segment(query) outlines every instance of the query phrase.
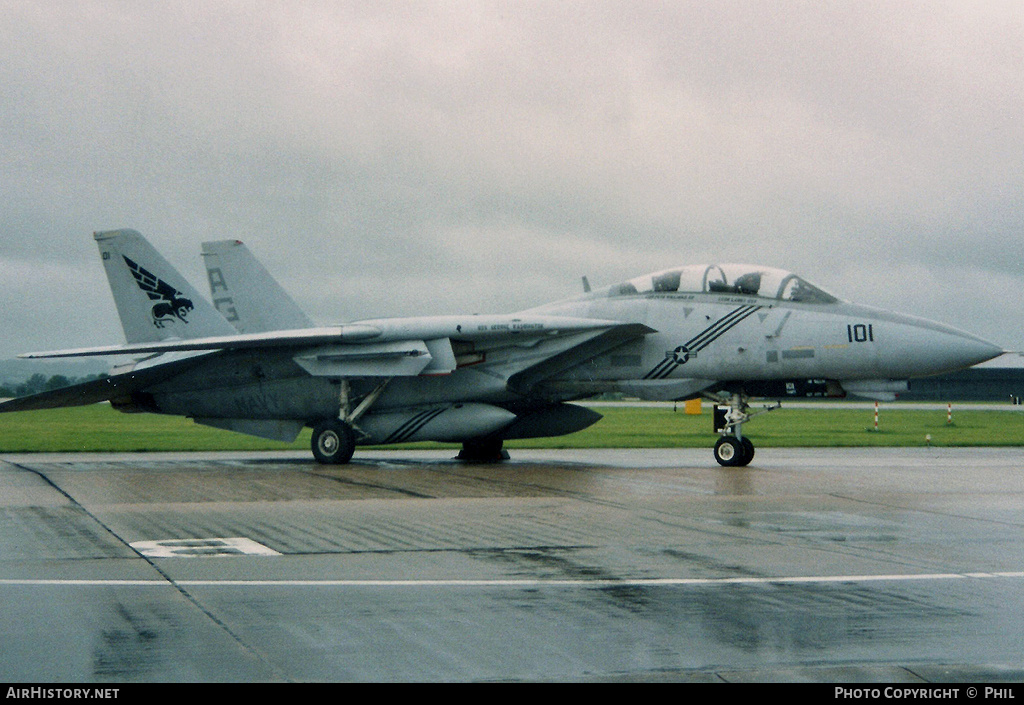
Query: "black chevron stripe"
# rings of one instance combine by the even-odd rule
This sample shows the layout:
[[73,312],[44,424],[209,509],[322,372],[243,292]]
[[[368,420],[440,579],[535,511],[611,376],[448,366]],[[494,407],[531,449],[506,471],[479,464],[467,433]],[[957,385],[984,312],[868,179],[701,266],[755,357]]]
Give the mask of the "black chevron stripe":
[[672,372],[679,367],[678,363],[675,363],[674,360],[666,360],[669,364],[655,373],[649,373],[644,379],[664,379],[671,375]]
[[702,349],[739,323],[761,308],[760,306],[746,306],[737,309],[721,319],[705,331],[687,343],[686,347],[693,351],[697,351]]
[[644,379],[657,379],[664,372],[668,371],[669,372],[677,366],[678,366],[671,357],[667,357],[653,369],[644,376]]
[[[747,318],[763,308],[763,306],[749,305],[740,307],[727,314],[694,337],[682,346],[694,353],[706,347]],[[643,379],[665,379],[681,365],[673,357],[668,356],[645,375]]]
[[446,410],[447,406],[442,408],[430,409],[413,416],[389,436],[383,443],[398,443],[412,436],[428,423]]

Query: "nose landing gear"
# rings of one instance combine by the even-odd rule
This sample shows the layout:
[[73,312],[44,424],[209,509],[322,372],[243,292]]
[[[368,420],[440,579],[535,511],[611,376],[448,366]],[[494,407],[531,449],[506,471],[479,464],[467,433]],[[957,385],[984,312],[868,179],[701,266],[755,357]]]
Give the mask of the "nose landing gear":
[[[780,403],[766,407],[762,410],[751,413],[747,396],[740,393],[732,393],[727,406],[715,406],[715,429],[721,436],[714,446],[714,457],[719,464],[726,467],[740,467],[748,465],[753,459],[755,451],[752,441],[742,435],[742,425],[753,416],[780,408]],[[718,397],[715,401],[721,401]]]

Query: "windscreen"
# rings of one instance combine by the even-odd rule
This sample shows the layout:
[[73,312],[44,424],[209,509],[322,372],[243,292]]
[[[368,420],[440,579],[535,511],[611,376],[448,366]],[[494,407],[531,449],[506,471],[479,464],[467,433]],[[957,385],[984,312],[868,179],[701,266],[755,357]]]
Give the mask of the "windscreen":
[[667,270],[635,278],[609,288],[608,295],[613,297],[652,293],[688,293],[731,294],[760,297],[802,303],[836,303],[837,298],[793,273],[780,269],[739,264],[694,265]]

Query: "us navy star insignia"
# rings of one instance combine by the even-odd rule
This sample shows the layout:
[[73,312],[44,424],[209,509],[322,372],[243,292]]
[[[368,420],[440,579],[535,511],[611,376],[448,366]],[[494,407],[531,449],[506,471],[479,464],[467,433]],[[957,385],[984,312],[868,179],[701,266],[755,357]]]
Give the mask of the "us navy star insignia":
[[677,347],[675,350],[666,353],[666,357],[671,357],[675,363],[681,365],[685,363],[691,358],[696,357],[696,353],[690,351],[685,345]]

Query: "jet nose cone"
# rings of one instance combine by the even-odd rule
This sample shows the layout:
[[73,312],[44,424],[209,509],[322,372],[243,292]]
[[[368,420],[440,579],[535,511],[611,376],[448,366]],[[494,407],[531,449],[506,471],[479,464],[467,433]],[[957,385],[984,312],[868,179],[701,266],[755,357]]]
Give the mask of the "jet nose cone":
[[1007,352],[1002,347],[980,338],[969,336],[969,339],[962,344],[962,353],[967,361],[965,366],[972,366],[999,357]]
[[1006,352],[1002,347],[974,335],[948,327],[930,347],[937,367],[941,368],[938,372],[944,372],[964,369],[1000,356]]
[[973,365],[995,359],[1008,353],[1009,350],[986,340],[977,337],[972,354],[976,362],[970,363]]
[[965,369],[1000,356],[1006,352],[1003,347],[960,329],[927,319],[864,307],[850,307],[849,311],[853,320],[861,317],[872,319],[874,323],[847,326],[847,337],[852,345],[847,347],[855,352],[863,348],[862,343],[871,343],[867,350],[875,355],[875,372],[879,378],[905,379],[943,374]]

